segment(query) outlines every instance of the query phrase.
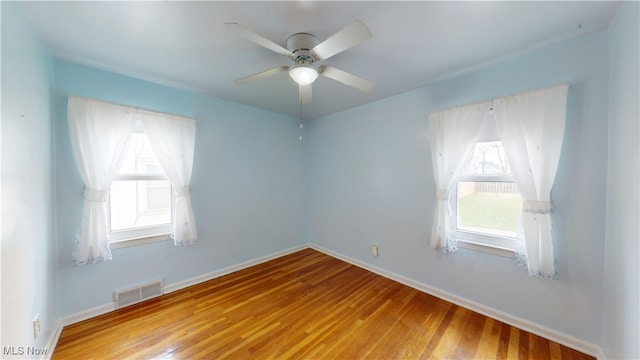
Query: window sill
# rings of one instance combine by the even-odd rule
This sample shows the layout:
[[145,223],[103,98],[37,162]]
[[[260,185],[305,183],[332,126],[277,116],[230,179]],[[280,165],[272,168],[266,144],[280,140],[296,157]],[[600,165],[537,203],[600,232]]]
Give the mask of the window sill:
[[128,247],[136,246],[163,241],[167,241],[171,239],[170,234],[160,234],[158,235],[148,236],[135,238],[125,239],[114,241],[110,241],[110,248],[113,249],[127,248]]
[[479,251],[491,254],[508,258],[515,259],[516,257],[515,251],[512,249],[505,248],[474,242],[467,240],[458,239],[458,245],[460,248],[464,248],[476,251]]

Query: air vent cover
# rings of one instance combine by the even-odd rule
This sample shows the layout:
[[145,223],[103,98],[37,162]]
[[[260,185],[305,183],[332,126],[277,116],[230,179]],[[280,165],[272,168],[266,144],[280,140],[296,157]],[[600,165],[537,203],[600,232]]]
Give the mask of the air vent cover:
[[119,291],[115,291],[114,294],[115,305],[116,309],[122,308],[131,305],[153,298],[163,295],[163,285],[161,280],[136,287]]

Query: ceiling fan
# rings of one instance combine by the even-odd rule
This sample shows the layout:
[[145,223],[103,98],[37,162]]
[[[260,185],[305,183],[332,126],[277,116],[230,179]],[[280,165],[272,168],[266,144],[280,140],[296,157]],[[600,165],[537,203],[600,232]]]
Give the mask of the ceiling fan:
[[312,90],[312,84],[318,76],[322,75],[358,89],[365,92],[371,92],[376,84],[370,81],[328,65],[315,66],[317,62],[323,61],[368,39],[372,36],[368,28],[363,22],[357,20],[321,42],[314,34],[304,33],[297,33],[292,35],[287,39],[285,48],[270,40],[248,29],[237,23],[231,22],[224,23],[227,29],[247,39],[276,53],[287,57],[294,62],[294,66],[280,66],[236,80],[236,84],[241,85],[277,74],[284,71],[288,71],[290,76],[299,86],[300,100],[303,105],[311,102]]

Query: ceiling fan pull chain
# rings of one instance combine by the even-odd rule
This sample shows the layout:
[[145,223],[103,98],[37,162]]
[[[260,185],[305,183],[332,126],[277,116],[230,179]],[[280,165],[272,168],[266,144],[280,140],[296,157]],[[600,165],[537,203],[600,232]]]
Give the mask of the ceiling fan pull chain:
[[302,136],[304,125],[303,127],[302,116],[302,108],[303,104],[302,99],[302,91],[303,91],[301,86],[299,86],[299,118],[300,122],[299,127],[300,131],[299,140],[302,140],[303,138],[303,134]]

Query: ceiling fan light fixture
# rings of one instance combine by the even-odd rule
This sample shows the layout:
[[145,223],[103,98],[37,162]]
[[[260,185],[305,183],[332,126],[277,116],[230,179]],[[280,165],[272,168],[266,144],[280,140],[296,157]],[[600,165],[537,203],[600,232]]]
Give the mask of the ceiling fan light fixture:
[[318,76],[318,71],[314,66],[307,64],[299,64],[289,69],[289,74],[293,80],[297,83],[302,86],[308,85],[314,82]]

